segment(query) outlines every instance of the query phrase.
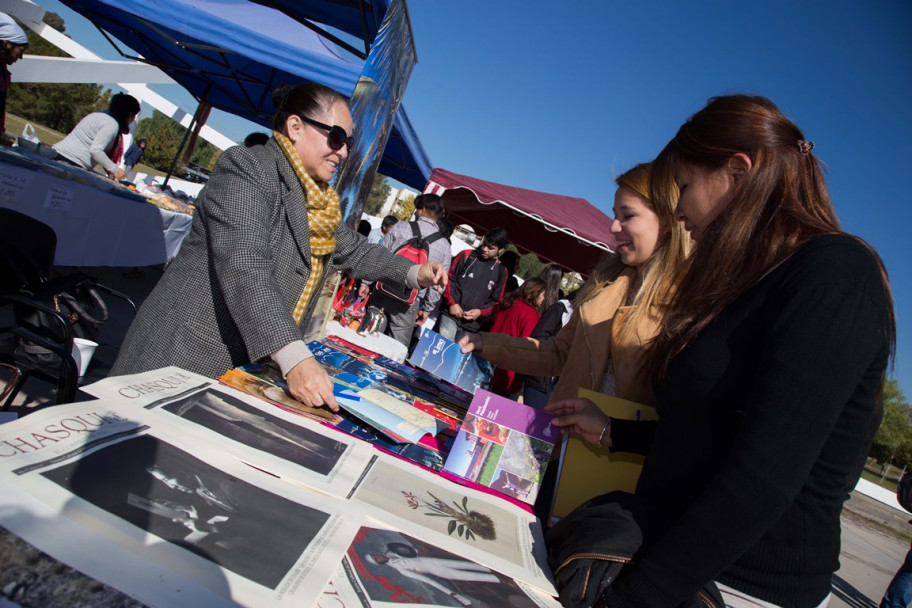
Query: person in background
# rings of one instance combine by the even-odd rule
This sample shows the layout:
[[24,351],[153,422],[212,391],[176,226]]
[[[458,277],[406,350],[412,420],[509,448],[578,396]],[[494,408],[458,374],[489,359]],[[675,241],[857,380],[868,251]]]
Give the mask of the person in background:
[[[501,334],[517,338],[529,337],[539,320],[545,295],[546,283],[540,279],[529,279],[518,288],[505,296],[493,319],[490,333]],[[492,392],[514,399],[518,399],[522,389],[522,376],[501,367],[496,367],[491,383]]]
[[516,251],[510,250],[506,250],[500,254],[499,259],[507,273],[507,277],[504,292],[506,294],[511,292],[519,287],[519,282],[516,277],[515,273],[520,261],[520,256]]
[[371,225],[369,221],[365,219],[361,219],[358,224],[357,231],[360,234],[366,237],[370,234],[371,230]]
[[[421,194],[416,199],[416,215],[418,219],[413,222],[397,222],[384,237],[382,246],[393,253],[415,237],[411,226],[415,223],[422,238],[429,241],[427,259],[448,267],[451,259],[451,250],[449,242],[439,234],[437,220],[444,212],[444,202],[437,194]],[[388,319],[386,333],[407,347],[409,346],[415,326],[423,323],[440,299],[440,293],[434,289],[422,290],[411,304],[384,293],[382,287],[374,290],[370,305],[384,310]]]
[[8,67],[21,59],[28,48],[28,39],[23,29],[8,14],[0,12],[0,141],[5,145],[11,145],[15,142],[15,138],[7,138],[5,134],[5,116],[7,95],[11,84],[11,75]]
[[94,112],[84,117],[66,137],[53,146],[59,160],[90,171],[95,165],[101,165],[112,179],[123,180],[126,174],[118,165],[123,155],[123,135],[129,133],[130,124],[135,120],[141,109],[139,101],[132,96],[122,93],[116,93],[111,99],[108,110],[104,112]]
[[388,215],[383,218],[380,227],[372,230],[368,235],[368,242],[374,244],[382,244],[384,238],[389,232],[398,222],[398,218],[392,215]]
[[339,196],[329,184],[351,147],[353,122],[346,97],[336,91],[313,82],[295,86],[283,86],[274,93],[273,137],[265,146],[234,146],[221,155],[205,188],[201,191],[190,234],[139,311],[128,332],[111,373],[115,375],[132,374],[173,365],[213,378],[239,365],[271,358],[280,369],[292,396],[308,406],[337,408],[331,379],[306,346],[303,333],[326,277],[325,268],[339,268],[355,277],[401,283],[417,288],[446,283],[445,266],[432,262],[418,266],[380,246],[371,245],[342,221]]
[[507,274],[497,256],[507,243],[507,232],[504,228],[496,227],[488,231],[477,249],[462,251],[454,257],[449,270],[449,282],[445,291],[439,323],[438,334],[457,342],[467,333],[478,331],[482,322],[492,316],[496,307],[503,298]]
[[242,144],[246,147],[250,147],[260,145],[266,145],[270,139],[269,134],[262,132],[252,132],[246,136]]
[[545,283],[545,297],[542,306],[542,310],[549,308],[557,302],[561,296],[561,289],[560,287],[563,274],[561,267],[552,263],[545,266],[540,272],[538,278]]
[[[577,289],[566,297],[559,300],[549,307],[545,308],[538,322],[529,337],[541,343],[554,337],[569,320],[574,309],[573,302],[578,291]],[[549,401],[557,379],[556,376],[547,376],[523,375],[523,403],[538,410],[544,408]]]
[[[442,291],[437,288],[429,288],[418,295],[422,302],[419,307],[419,310],[427,310],[427,318],[421,323],[414,328],[409,350],[411,352],[425,329],[433,329],[436,325],[439,315],[439,311],[442,300],[443,301],[442,297],[437,298],[435,303],[429,307],[426,304],[428,293],[431,289],[437,290],[438,294]],[[444,215],[437,218],[438,230],[451,248],[452,252],[452,242],[451,237],[455,228],[452,222]]]
[[[657,422],[614,421],[593,434],[577,398],[549,405],[556,423],[612,450],[647,453],[636,488],[637,503],[654,509],[641,523],[644,545],[599,597],[604,606],[675,607],[715,580],[728,606],[824,607],[830,599],[833,573],[839,566],[841,509],[858,480],[881,419],[884,375],[895,346],[895,317],[885,267],[869,245],[841,230],[812,143],[770,100],[753,95],[717,96],[687,121],[654,161],[653,183],[672,175],[681,192],[676,213],[697,243],[643,363],[647,378],[656,382]],[[586,559],[573,566],[588,569]]]
[[142,138],[133,143],[124,155],[124,170],[126,174],[130,174],[135,166],[138,164],[145,152],[147,145],[147,140]]
[[[912,603],[912,547],[906,555],[903,563],[895,574],[882,599],[879,608],[908,608]],[[908,511],[912,511],[912,471],[905,471],[897,484],[896,498],[899,505]]]

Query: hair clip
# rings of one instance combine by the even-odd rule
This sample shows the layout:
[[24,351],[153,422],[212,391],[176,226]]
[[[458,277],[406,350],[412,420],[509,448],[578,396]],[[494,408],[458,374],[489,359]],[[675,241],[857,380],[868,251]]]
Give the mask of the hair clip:
[[798,140],[798,147],[800,152],[803,156],[807,156],[815,146],[814,142],[810,141],[802,140]]

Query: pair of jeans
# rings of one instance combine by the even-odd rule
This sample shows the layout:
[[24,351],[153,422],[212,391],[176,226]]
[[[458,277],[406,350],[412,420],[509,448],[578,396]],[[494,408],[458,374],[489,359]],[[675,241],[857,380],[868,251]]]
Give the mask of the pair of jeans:
[[908,608],[912,602],[912,548],[910,548],[902,565],[895,575],[886,592],[880,604],[880,608]]
[[467,333],[458,324],[454,318],[445,313],[442,313],[439,318],[438,329],[437,333],[442,336],[457,343]]

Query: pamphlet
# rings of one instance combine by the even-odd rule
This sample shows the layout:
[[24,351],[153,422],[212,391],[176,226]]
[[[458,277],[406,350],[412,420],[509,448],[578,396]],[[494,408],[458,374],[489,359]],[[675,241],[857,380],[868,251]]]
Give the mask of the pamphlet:
[[528,504],[534,504],[559,431],[551,425],[552,416],[542,410],[538,410],[483,390],[478,389],[444,465],[444,470],[510,496]]
[[425,329],[416,345],[410,358],[412,364],[470,393],[474,393],[479,388],[488,387],[493,373],[493,365],[472,353],[462,353],[459,345],[431,330]]

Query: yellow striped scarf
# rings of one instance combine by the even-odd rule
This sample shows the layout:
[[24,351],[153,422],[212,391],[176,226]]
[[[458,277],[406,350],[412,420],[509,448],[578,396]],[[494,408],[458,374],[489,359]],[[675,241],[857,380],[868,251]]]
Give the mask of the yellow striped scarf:
[[334,251],[336,243],[334,236],[334,231],[341,221],[340,201],[338,193],[328,184],[322,183],[322,189],[307,173],[299,156],[290,140],[280,132],[275,131],[273,135],[293,168],[306,194],[311,254],[311,270],[303,290],[292,312],[295,322],[300,324],[307,310],[311,299],[322,277],[324,269],[324,258]]

